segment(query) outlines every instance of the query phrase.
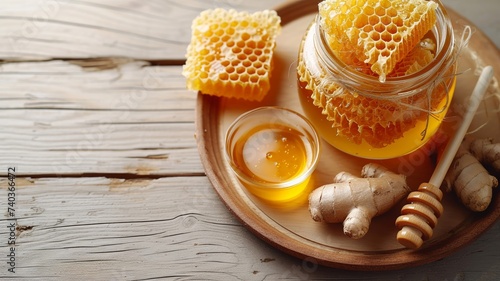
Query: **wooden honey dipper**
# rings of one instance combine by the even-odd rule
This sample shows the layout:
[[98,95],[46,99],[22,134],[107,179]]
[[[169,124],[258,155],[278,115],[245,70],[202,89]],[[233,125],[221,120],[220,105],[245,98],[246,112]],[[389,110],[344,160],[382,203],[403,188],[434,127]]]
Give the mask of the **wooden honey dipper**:
[[493,75],[493,70],[491,66],[487,66],[482,71],[480,76],[470,97],[467,110],[459,127],[446,146],[444,152],[437,165],[428,183],[422,183],[417,190],[410,193],[407,198],[408,204],[404,206],[401,211],[401,215],[397,218],[395,223],[399,230],[397,237],[398,242],[407,248],[416,249],[420,247],[424,241],[432,237],[433,229],[436,225],[443,211],[443,207],[441,201],[443,194],[439,187],[440,187],[457,151],[484,96]]

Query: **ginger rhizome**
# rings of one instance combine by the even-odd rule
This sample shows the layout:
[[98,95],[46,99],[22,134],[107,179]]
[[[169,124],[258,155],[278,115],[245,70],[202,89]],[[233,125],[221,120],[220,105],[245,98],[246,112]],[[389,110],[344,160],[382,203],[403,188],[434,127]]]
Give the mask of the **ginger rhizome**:
[[464,205],[471,210],[477,212],[484,211],[490,204],[493,194],[493,188],[498,187],[498,182],[497,178],[489,174],[488,170],[484,167],[488,165],[500,173],[500,143],[493,143],[488,139],[477,139],[465,138],[456,154],[449,170],[443,183],[443,187],[447,192],[453,189]]
[[488,165],[497,172],[500,172],[500,143],[493,143],[493,139],[476,139],[471,142],[469,149],[476,158],[482,163]]
[[360,178],[346,172],[342,172],[336,175],[334,179],[334,183],[322,186],[314,190],[309,197],[309,210],[312,217],[315,221],[331,223],[336,223],[343,222],[343,228],[344,234],[352,238],[357,239],[363,237],[368,231],[372,218],[387,211],[410,192],[410,189],[406,183],[406,176],[394,173],[380,165],[371,163],[363,166]]

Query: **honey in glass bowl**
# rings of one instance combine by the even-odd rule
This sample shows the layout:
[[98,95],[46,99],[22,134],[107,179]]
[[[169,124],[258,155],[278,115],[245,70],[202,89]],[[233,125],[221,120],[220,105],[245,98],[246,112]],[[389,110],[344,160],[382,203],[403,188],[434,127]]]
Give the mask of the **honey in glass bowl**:
[[[435,12],[435,22],[430,29],[407,55],[394,66],[394,70],[386,76],[377,75],[366,63],[350,55],[353,51],[338,45],[340,40],[334,40],[337,35],[327,33],[324,27],[325,22],[319,14],[309,27],[300,45],[297,68],[299,97],[303,110],[323,138],[334,147],[354,156],[370,159],[387,159],[405,155],[424,145],[438,129],[447,112],[454,92],[457,50],[454,39],[453,28],[445,9],[440,2],[436,1],[437,5]],[[384,44],[391,48],[390,42],[406,39],[397,36],[396,19],[388,20],[386,16],[378,16],[378,22],[367,16],[367,26],[373,23],[375,28],[367,35],[385,41],[384,36],[391,34]],[[386,27],[380,27],[384,21],[388,21]],[[375,14],[379,7],[373,8]]]
[[311,124],[301,115],[293,111],[279,107],[262,107],[250,111],[243,114],[234,121],[227,130],[225,146],[226,157],[232,170],[247,189],[256,196],[271,202],[286,202],[294,200],[306,192],[310,177],[317,164],[320,146],[319,137]]

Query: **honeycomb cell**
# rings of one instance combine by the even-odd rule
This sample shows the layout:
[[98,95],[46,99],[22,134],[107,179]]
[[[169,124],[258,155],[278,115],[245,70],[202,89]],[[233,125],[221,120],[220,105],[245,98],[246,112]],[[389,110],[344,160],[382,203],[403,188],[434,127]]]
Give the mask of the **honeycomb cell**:
[[228,73],[220,73],[219,75],[219,79],[223,81],[228,80],[229,78],[229,77]]
[[239,25],[240,27],[244,28],[248,26],[249,24],[250,23],[246,20],[242,20]]
[[392,23],[392,20],[390,16],[386,15],[382,17],[381,19],[382,25],[383,23],[386,27],[387,26]]
[[241,66],[237,68],[236,67],[236,72],[237,74],[241,74],[245,73],[245,68]]
[[250,69],[249,69],[252,65],[252,63],[248,60],[244,60],[242,63],[242,64],[246,69],[247,67],[247,73],[251,74],[250,73]]
[[251,41],[247,41],[246,44],[247,50],[251,50],[249,51],[255,50],[257,46],[256,47],[256,42],[252,40]]
[[385,10],[389,10],[387,9],[391,8],[392,5],[390,1],[388,0],[382,0],[384,1],[380,1],[380,6],[384,8]]
[[241,48],[239,47],[233,47],[232,49],[232,53],[235,54],[237,54],[241,53]]
[[[420,0],[361,0],[355,1],[325,0],[319,4],[319,10],[321,24],[327,34],[338,42],[330,42],[330,46],[335,53],[347,58],[339,58],[345,62],[364,62],[370,66],[371,71],[379,76],[379,80],[383,82],[401,59],[405,57],[433,26],[436,20],[436,11],[438,4],[432,1]],[[396,44],[385,44],[393,49],[381,49],[380,39],[386,42],[392,42]],[[399,34],[396,41],[382,34],[386,31],[393,35]],[[380,36],[373,35],[378,32]]]
[[270,86],[271,62],[275,45],[275,40],[281,29],[280,24],[281,20],[275,11],[268,10],[254,13],[240,12],[234,10],[215,9],[203,11],[192,23],[191,41],[187,48],[186,61],[182,73],[186,77],[188,89],[199,91],[206,94],[260,101],[268,93]]
[[386,43],[383,41],[377,41],[376,46],[376,48],[382,51],[386,50]]
[[241,53],[237,55],[237,58],[238,60],[243,62],[247,60],[247,55],[245,53]]
[[368,20],[368,24],[371,26],[374,26],[379,23],[380,19],[377,15],[373,15],[371,16],[370,16]]
[[218,37],[211,37],[210,40],[212,44],[215,43],[216,43],[221,39]]
[[385,10],[386,12],[385,8],[379,6],[375,8],[375,13],[378,17],[382,17],[386,14]]
[[381,33],[385,31],[385,25],[383,23],[379,23],[374,26],[374,31],[378,33]]
[[382,32],[381,36],[379,37],[383,40],[382,41],[386,42],[390,42],[392,41],[392,37],[391,33],[386,30],[387,31]]
[[373,15],[375,10],[374,9],[372,6],[365,6],[363,12],[364,15],[368,16]]
[[242,41],[243,39],[242,43],[244,43],[249,40],[251,36],[248,33],[244,32],[241,36]]
[[233,81],[238,81],[240,77],[238,74],[232,73],[234,74],[229,75],[230,80]]
[[392,7],[391,7],[387,9],[386,14],[391,18],[396,18],[398,14],[398,13],[396,9]]
[[398,30],[396,25],[391,22],[388,24],[387,25],[386,29],[389,33],[394,34],[398,33]]

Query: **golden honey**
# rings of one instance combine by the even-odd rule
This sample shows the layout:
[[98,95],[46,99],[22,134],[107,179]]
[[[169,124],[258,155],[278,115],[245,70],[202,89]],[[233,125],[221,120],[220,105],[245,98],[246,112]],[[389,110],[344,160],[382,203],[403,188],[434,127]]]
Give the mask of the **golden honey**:
[[[353,142],[348,137],[338,135],[334,131],[332,121],[328,120],[326,115],[322,114],[322,109],[314,105],[310,96],[312,92],[304,88],[303,84],[299,86],[299,97],[303,110],[315,127],[318,132],[324,139],[335,147],[349,154],[359,157],[374,159],[385,159],[398,157],[409,153],[417,149],[426,143],[437,131],[447,111],[444,111],[430,119],[428,123],[424,120],[417,122],[413,128],[404,133],[404,137],[399,138],[390,145],[383,147],[379,147],[375,148],[365,141],[358,143]],[[456,79],[455,78],[450,91],[450,96],[453,93]],[[444,106],[447,100],[443,99],[440,105]],[[423,131],[427,132],[422,136]]]
[[323,29],[321,17],[319,15],[308,29],[300,45],[297,70],[298,76],[299,99],[306,114],[323,138],[333,146],[345,152],[359,157],[373,159],[384,159],[398,157],[409,153],[424,145],[437,130],[446,114],[455,89],[456,54],[453,29],[440,2],[436,11],[436,24],[422,37],[414,48],[406,52],[407,56],[394,65],[393,71],[381,80],[366,64],[343,52],[341,47],[334,45],[335,39]]
[[278,202],[289,201],[297,198],[306,191],[310,176],[316,165],[319,153],[319,144],[318,137],[312,126],[303,117],[292,111],[275,107],[263,107],[244,114],[231,125],[226,135],[226,151],[231,167],[244,185],[251,193],[265,200]]
[[264,183],[277,183],[286,181],[292,179],[301,173],[306,168],[307,153],[301,133],[285,125],[280,125],[272,127],[267,124],[262,126],[258,126],[244,134],[241,138],[237,140],[234,149],[234,162],[246,175],[257,181]]

